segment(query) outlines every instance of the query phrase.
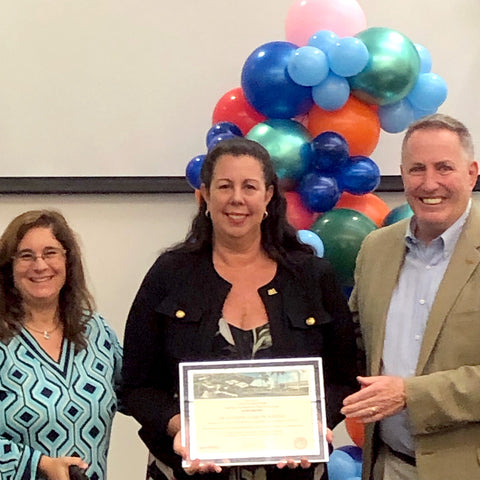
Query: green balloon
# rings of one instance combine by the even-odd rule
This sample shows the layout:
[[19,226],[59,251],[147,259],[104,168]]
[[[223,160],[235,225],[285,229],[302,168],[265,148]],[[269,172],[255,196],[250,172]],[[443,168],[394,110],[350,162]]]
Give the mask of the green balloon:
[[373,27],[361,32],[356,35],[367,47],[370,57],[367,65],[362,72],[349,78],[350,86],[353,94],[361,100],[371,104],[385,105],[397,102],[406,96],[413,88],[420,72],[421,61],[415,45],[405,36],[398,31],[383,27]]
[[413,211],[408,203],[405,203],[391,210],[385,217],[383,222],[383,226],[387,226],[397,222],[403,219],[413,216]]
[[270,119],[254,126],[248,133],[246,137],[263,145],[269,153],[273,163],[276,173],[280,180],[288,180],[299,181],[302,177],[307,169],[310,149],[309,144],[312,139],[311,135],[307,129],[301,124],[293,120],[283,119]]
[[346,287],[353,287],[354,279],[354,273],[356,258],[362,242],[366,235],[377,228],[374,222],[362,213],[349,209],[336,209],[327,212],[309,228],[320,237],[324,245],[324,257],[328,259],[337,273],[337,276],[341,284]]

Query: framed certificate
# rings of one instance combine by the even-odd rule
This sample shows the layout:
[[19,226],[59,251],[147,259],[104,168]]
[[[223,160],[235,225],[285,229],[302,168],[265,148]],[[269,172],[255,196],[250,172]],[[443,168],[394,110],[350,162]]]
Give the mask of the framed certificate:
[[328,448],[326,440],[326,423],[322,363],[320,358],[287,359],[180,363],[180,391],[182,430],[182,441],[189,455],[183,466],[188,466],[191,460],[198,459],[203,462],[213,462],[218,465],[244,465],[275,464],[288,459],[299,460],[304,457],[313,462],[328,462]]

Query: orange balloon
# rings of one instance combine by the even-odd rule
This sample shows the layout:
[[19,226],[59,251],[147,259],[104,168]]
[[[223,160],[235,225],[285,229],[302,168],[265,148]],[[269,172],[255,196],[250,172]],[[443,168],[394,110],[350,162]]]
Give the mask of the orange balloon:
[[355,418],[351,417],[345,418],[345,426],[348,433],[353,442],[359,447],[362,448],[364,443],[365,436],[364,431],[364,424]]
[[308,117],[308,129],[314,138],[324,131],[333,131],[343,136],[348,143],[351,156],[363,155],[368,157],[374,151],[378,143],[380,135],[380,122],[377,114],[374,109],[365,103],[352,96],[351,96],[343,107],[334,111],[327,111],[322,109],[316,105],[310,110]]
[[368,217],[379,227],[381,227],[385,218],[389,213],[390,209],[386,203],[379,197],[371,193],[360,195],[354,195],[344,191],[334,208],[348,208],[362,213]]

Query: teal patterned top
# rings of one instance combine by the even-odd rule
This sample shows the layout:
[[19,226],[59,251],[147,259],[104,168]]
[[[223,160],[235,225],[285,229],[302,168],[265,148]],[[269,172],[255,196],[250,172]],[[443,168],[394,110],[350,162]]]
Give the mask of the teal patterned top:
[[39,345],[33,336],[25,328],[6,345],[0,341],[0,480],[34,480],[41,477],[37,469],[39,460],[42,454],[54,457],[78,455],[90,465],[85,474],[92,480],[106,480],[106,462],[113,416],[117,409],[116,391],[120,381],[122,350],[116,335],[108,326],[102,317],[97,314],[89,321],[87,328],[87,348],[75,353],[74,344],[64,338],[59,362],[54,361]]

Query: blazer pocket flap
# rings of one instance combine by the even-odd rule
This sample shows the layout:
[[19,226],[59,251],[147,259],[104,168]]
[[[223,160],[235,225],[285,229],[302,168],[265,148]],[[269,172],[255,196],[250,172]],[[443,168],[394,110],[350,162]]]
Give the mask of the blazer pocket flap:
[[166,297],[156,306],[155,311],[159,314],[184,323],[192,323],[199,322],[202,316],[203,312],[202,308],[197,305],[194,306],[189,304],[174,297]]
[[332,322],[332,317],[324,310],[308,310],[305,308],[298,308],[299,306],[292,305],[291,307],[286,307],[286,314],[292,327],[298,329],[302,329],[306,330],[330,323]]

